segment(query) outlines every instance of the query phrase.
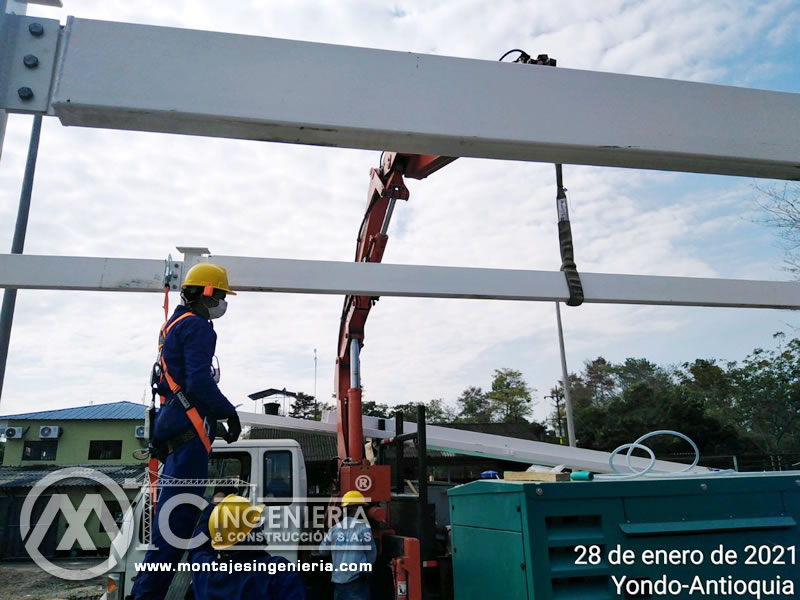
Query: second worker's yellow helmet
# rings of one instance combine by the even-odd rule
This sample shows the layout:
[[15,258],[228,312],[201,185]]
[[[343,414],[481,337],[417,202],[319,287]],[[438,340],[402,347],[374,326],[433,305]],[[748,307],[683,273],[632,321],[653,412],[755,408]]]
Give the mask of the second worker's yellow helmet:
[[231,295],[237,295],[230,288],[228,281],[227,272],[224,267],[210,263],[199,263],[190,268],[186,275],[182,287],[193,286],[201,287],[210,292],[203,295],[210,296],[213,289],[221,290]]
[[234,494],[230,494],[220,501],[213,509],[209,517],[209,531],[212,547],[218,550],[224,550],[247,540],[248,535],[260,524],[261,516],[265,508],[264,504],[254,505],[246,498]]
[[341,502],[342,506],[361,505],[367,504],[366,499],[362,493],[355,490],[351,490],[344,494]]

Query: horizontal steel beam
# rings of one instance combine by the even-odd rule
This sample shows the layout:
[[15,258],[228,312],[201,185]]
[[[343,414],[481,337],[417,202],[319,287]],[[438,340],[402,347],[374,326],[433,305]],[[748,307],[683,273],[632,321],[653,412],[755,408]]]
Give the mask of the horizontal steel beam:
[[[69,18],[64,35],[49,108],[67,125],[151,131],[452,156],[464,156],[709,173],[800,180],[800,95],[654,78],[398,52],[192,30]],[[12,98],[22,82],[7,81]]]
[[0,258],[0,288],[61,290],[151,292],[164,291],[165,260],[53,256],[2,254]]
[[[565,301],[570,297],[564,276],[562,272],[428,266],[217,256],[209,256],[209,260],[226,267],[235,290],[242,291],[377,296],[491,299],[529,301]],[[800,283],[628,275],[582,273],[585,302],[592,303],[768,308],[800,308]],[[38,289],[155,292],[163,291],[165,261],[145,259],[96,258],[24,255],[0,255],[0,287]],[[182,262],[173,263],[173,290],[181,279]]]

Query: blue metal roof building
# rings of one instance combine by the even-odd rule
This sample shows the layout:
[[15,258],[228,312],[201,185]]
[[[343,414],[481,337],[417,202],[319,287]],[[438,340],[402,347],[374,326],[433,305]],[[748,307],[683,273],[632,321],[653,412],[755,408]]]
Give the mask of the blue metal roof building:
[[62,409],[25,413],[0,416],[0,420],[94,420],[144,420],[146,405],[125,401],[118,402]]
[[144,426],[146,406],[132,402],[121,401],[101,404],[0,416],[0,433],[4,440],[3,467],[30,467],[94,464],[100,465],[121,464],[144,464],[133,454],[146,445]]

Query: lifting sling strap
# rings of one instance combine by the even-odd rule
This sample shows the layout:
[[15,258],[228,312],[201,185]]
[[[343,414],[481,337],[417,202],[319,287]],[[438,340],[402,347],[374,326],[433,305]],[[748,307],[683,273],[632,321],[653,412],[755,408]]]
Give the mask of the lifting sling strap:
[[[188,311],[168,324],[166,323],[162,326],[161,333],[159,337],[159,363],[161,367],[162,378],[166,381],[170,389],[180,403],[198,436],[200,438],[207,453],[211,452],[211,441],[203,419],[195,407],[191,404],[179,385],[171,376],[168,371],[166,363],[163,356],[163,346],[169,333],[177,323],[189,317],[195,317],[194,313]],[[166,400],[164,396],[161,396],[161,405],[164,405]]]
[[559,241],[562,263],[561,269],[565,274],[570,296],[566,303],[570,306],[578,306],[583,303],[584,295],[582,284],[574,258],[571,227],[569,217],[566,190],[563,185],[562,164],[556,164],[557,196],[558,227]]

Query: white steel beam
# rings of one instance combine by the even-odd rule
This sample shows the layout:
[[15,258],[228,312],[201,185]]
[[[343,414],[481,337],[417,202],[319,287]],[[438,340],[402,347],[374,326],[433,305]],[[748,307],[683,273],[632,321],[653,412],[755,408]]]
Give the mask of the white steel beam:
[[[506,437],[439,426],[427,425],[427,449],[447,451],[455,453],[547,466],[565,465],[575,469],[603,473],[610,473],[609,459],[610,453],[541,442]],[[335,411],[330,411],[323,422],[238,411],[242,424],[286,430],[296,430],[320,433],[336,434],[337,429]],[[394,436],[394,420],[383,418],[385,429],[379,429],[379,418],[363,416],[363,436],[381,439]],[[656,461],[653,471],[658,472],[678,471],[687,465],[665,461]],[[630,463],[635,469],[644,469],[649,463],[649,459],[633,457]],[[615,458],[615,464],[621,472],[628,472],[624,455]],[[416,431],[416,423],[406,422],[403,429],[407,433]],[[705,467],[697,467],[696,472],[708,471]]]
[[[207,258],[227,268],[234,290],[243,291],[378,296],[491,299],[529,301],[565,301],[570,297],[563,272],[427,266],[218,256],[214,255]],[[585,302],[596,303],[800,309],[800,282],[782,282],[582,273]],[[31,289],[162,292],[164,288],[165,261],[145,259],[96,258],[24,255],[0,255],[0,287]],[[171,266],[173,290],[181,279],[182,262],[174,262]]]
[[[800,180],[800,95],[653,78],[398,52],[180,29],[69,18],[49,107],[66,125],[138,130],[419,153],[711,173]],[[5,85],[15,91],[19,82],[9,81]]]
[[[44,256],[35,255],[1,254],[0,259],[0,288],[68,290],[146,292],[164,291],[164,284],[166,264],[164,260],[111,258]],[[179,281],[181,277],[176,277],[175,282]]]

